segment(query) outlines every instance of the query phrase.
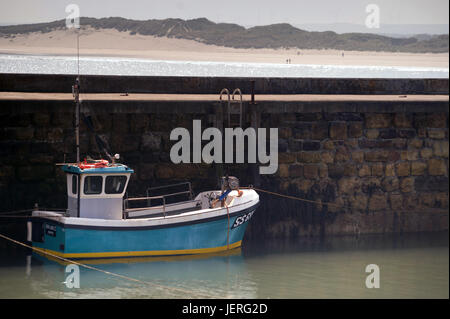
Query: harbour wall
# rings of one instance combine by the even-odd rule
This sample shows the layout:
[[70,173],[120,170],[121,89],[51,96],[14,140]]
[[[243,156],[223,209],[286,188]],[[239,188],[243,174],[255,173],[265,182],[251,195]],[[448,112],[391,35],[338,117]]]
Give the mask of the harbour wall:
[[[243,186],[250,185],[273,192],[299,197],[309,201],[294,201],[260,192],[261,205],[251,222],[246,235],[248,239],[283,237],[315,236],[448,230],[448,101],[433,98],[411,99],[398,97],[375,99],[369,96],[360,100],[336,96],[311,99],[304,97],[289,100],[275,99],[259,101],[256,94],[256,102],[243,101],[243,122],[245,127],[278,128],[279,169],[274,175],[258,175],[257,164],[172,164],[169,154],[174,142],[169,139],[170,131],[177,127],[185,127],[191,132],[194,118],[202,121],[202,128],[223,126],[227,114],[225,105],[216,100],[198,99],[132,100],[119,97],[105,100],[92,97],[83,101],[81,111],[92,119],[95,133],[81,120],[81,155],[89,154],[96,159],[100,153],[94,138],[96,133],[106,142],[111,153],[120,153],[121,161],[135,170],[128,191],[130,195],[143,196],[147,187],[169,184],[180,181],[191,181],[195,192],[217,188],[219,175],[225,173],[239,177]],[[74,114],[74,103],[68,99],[28,99],[0,98],[0,195],[0,212],[31,207],[36,203],[41,207],[66,208],[66,186],[63,171],[54,164],[75,161]],[[448,81],[438,85],[439,90],[448,85]]]
[[[356,78],[253,78],[231,77],[157,76],[125,76],[83,75],[81,79],[82,92],[87,93],[153,93],[176,94],[217,94],[224,88],[240,88],[242,92],[249,93],[253,90],[255,94],[349,94],[368,95],[391,94],[449,94],[448,79],[424,79]],[[61,93],[71,93],[71,88],[76,77],[75,75],[13,74],[0,74],[0,92],[38,92]]]

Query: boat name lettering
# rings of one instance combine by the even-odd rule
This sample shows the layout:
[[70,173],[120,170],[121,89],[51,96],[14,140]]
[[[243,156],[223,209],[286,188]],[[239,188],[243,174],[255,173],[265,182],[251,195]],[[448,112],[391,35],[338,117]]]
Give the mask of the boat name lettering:
[[237,227],[248,221],[252,216],[254,212],[254,211],[248,213],[238,217],[235,221],[232,227],[230,228],[232,229]]
[[55,237],[56,237],[56,226],[54,225],[45,224],[45,233],[50,236]]

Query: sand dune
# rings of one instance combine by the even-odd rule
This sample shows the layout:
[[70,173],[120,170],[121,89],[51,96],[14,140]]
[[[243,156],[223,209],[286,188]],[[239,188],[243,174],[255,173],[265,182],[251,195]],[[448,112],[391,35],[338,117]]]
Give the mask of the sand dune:
[[[269,63],[285,63],[288,58],[291,64],[310,64],[400,66],[449,68],[449,53],[434,54],[428,53],[424,54],[408,53],[346,51],[328,50],[272,49],[237,49],[204,44],[196,41],[190,40],[138,35],[131,35],[127,32],[121,32],[111,29],[96,30],[92,29],[85,29],[80,32],[79,42],[80,48],[80,55],[114,56],[160,60],[195,61],[240,62]],[[33,33],[6,38],[0,36],[0,54],[19,54],[76,55],[77,35],[75,31],[58,30],[47,33]]]

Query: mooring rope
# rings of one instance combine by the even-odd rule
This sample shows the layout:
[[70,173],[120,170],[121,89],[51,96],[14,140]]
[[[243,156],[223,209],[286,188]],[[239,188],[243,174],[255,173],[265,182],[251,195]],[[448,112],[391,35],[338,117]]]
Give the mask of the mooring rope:
[[283,194],[266,190],[258,188],[251,186],[247,187],[241,187],[239,188],[246,189],[251,189],[257,191],[262,192],[276,196],[290,199],[295,200],[311,203],[322,205],[335,206],[333,207],[352,209],[351,207],[345,205],[341,205],[333,203],[320,201],[306,199],[299,197],[288,195]]
[[149,286],[158,287],[156,288],[172,290],[180,293],[193,293],[199,296],[209,298],[213,297],[211,295],[200,293],[190,290],[162,285],[140,280],[135,278],[115,273],[91,266],[69,259],[53,254],[37,247],[34,247],[13,239],[0,233],[0,237],[6,240],[16,244],[33,250],[39,253],[44,254],[63,261],[80,266],[84,268],[97,271],[118,278]]
[[[22,209],[24,210],[19,210],[4,212],[0,212],[0,217],[2,217],[6,215],[13,214],[17,214],[30,212],[34,209]],[[26,216],[17,216],[20,217],[28,217]],[[13,216],[6,216],[9,217],[15,217]]]

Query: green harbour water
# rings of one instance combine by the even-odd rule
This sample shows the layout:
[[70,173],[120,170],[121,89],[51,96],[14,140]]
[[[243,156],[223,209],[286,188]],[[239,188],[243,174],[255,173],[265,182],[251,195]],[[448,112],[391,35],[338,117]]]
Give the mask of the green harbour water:
[[[2,240],[0,248],[0,298],[171,298],[222,298],[245,299],[249,298],[298,299],[308,298],[321,299],[424,298],[449,298],[449,259],[448,232],[393,235],[367,235],[356,237],[331,237],[324,239],[273,240],[264,242],[254,242],[244,241],[243,248],[220,254],[171,257],[157,257],[125,259],[82,261],[96,268],[135,279],[139,282],[118,278],[105,273],[80,267],[80,288],[68,288],[65,283],[67,276],[65,265],[35,254],[31,255],[27,250]],[[366,267],[370,264],[378,265],[380,277],[380,288],[366,288]]]

